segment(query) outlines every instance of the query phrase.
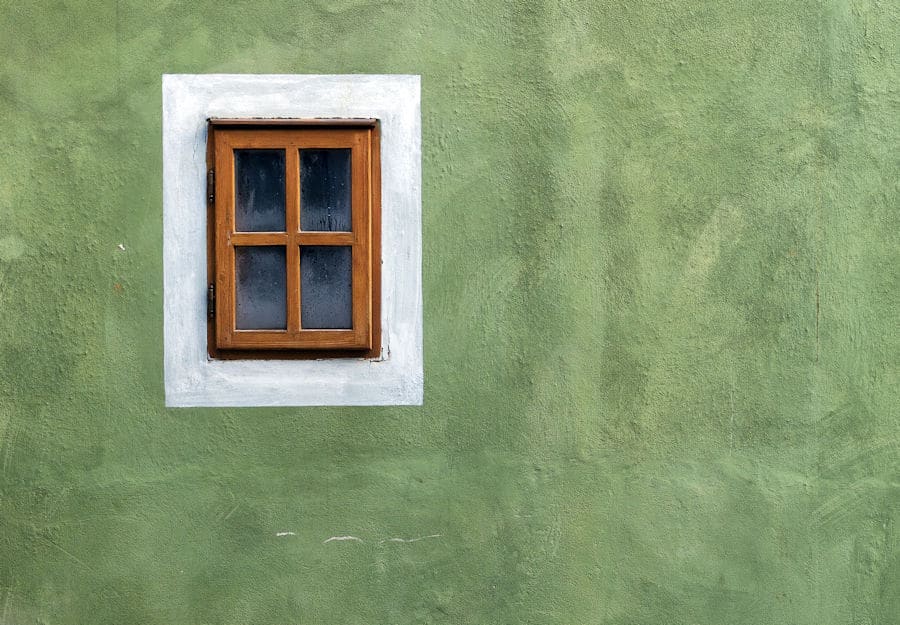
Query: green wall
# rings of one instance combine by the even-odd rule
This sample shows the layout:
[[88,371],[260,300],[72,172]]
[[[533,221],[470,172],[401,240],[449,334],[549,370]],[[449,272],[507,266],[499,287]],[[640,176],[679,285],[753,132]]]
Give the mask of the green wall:
[[[117,2],[4,2],[0,16],[0,498],[0,624],[210,624],[883,624],[900,622],[900,332],[900,5],[889,0],[521,1]],[[161,73],[413,73],[422,75],[425,350],[425,405],[416,408],[164,409],[162,366]]]

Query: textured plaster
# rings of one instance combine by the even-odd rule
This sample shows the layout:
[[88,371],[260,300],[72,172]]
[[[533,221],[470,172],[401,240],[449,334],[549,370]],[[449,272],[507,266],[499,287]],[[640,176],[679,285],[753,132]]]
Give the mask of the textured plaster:
[[[370,623],[564,625],[889,625],[900,615],[900,434],[897,311],[900,307],[900,4],[881,0],[768,0],[589,2],[462,0],[410,3],[368,0],[140,3],[87,1],[6,3],[0,13],[0,311],[0,624],[35,625]],[[419,407],[165,408],[163,374],[161,83],[163,73],[420,74],[422,78],[425,405]]]
[[[421,263],[421,202],[420,85],[418,76],[380,75],[212,75],[163,75],[163,174],[164,336],[166,405],[175,406],[409,405],[422,403],[423,383]],[[231,118],[263,117],[298,118],[370,118],[379,120],[381,139],[381,220],[382,226],[381,355],[374,359],[347,358],[322,360],[210,360],[207,355],[206,289],[210,279],[206,274],[206,125],[210,117]]]

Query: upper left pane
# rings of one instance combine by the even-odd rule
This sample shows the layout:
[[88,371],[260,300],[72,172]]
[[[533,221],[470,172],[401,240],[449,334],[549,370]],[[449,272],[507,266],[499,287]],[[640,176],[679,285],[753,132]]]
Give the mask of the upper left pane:
[[273,231],[286,231],[285,208],[285,150],[271,149],[234,149],[235,182],[235,230],[244,232]]

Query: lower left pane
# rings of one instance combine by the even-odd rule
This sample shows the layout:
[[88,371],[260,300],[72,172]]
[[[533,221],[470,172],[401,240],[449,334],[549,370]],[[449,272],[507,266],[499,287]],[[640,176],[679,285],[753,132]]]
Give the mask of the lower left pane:
[[236,307],[235,314],[236,328],[240,330],[261,329],[286,329],[286,248],[281,246],[235,246],[235,291]]

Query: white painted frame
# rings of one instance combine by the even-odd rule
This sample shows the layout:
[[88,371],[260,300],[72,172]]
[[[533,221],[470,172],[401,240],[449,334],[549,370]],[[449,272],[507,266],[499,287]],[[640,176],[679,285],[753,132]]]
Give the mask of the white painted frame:
[[[408,75],[181,75],[162,76],[163,116],[164,344],[166,405],[172,407],[211,406],[402,405],[421,405],[423,398],[423,366],[421,264],[421,157],[420,76]],[[348,358],[315,360],[211,360],[207,353],[206,293],[207,289],[206,158],[207,118],[378,118],[381,130],[382,286],[381,300],[382,356],[375,359]]]

